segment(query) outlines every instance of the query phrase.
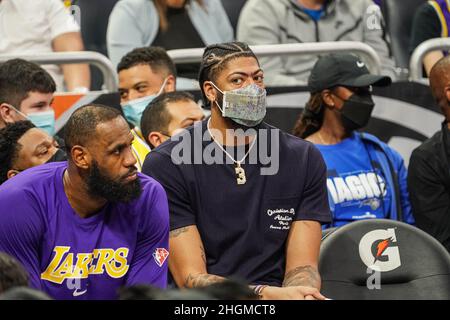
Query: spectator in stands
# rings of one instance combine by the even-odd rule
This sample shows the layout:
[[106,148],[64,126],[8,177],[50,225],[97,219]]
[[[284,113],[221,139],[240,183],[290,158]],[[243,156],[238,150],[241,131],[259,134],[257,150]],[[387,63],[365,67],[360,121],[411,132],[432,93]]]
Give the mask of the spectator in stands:
[[391,82],[390,77],[371,75],[365,65],[355,56],[348,54],[331,54],[322,56],[315,65],[309,78],[310,98],[294,129],[294,134],[315,144],[322,154],[327,165],[327,183],[330,207],[333,215],[333,223],[325,227],[337,227],[356,220],[375,218],[382,218],[398,220],[413,224],[414,220],[411,211],[407,188],[407,174],[402,157],[386,144],[370,134],[356,131],[367,125],[374,107],[370,86],[388,86]]
[[55,135],[55,113],[51,106],[53,99],[53,95],[56,89],[55,83],[51,76],[43,69],[34,63],[19,59],[14,59],[0,64],[0,128],[4,128],[6,124],[28,119],[37,127],[44,130],[50,135]]
[[[411,33],[411,37],[410,52],[412,53],[416,47],[420,45],[423,42],[430,39],[444,37],[449,37],[450,19],[450,3],[446,0],[429,0],[431,1],[426,1],[418,8],[414,17]],[[440,51],[431,51],[423,59],[423,64],[427,75],[429,75],[432,68],[437,61],[444,57],[444,52]]]
[[[255,55],[245,43],[233,42],[208,46],[204,53],[199,78],[205,104],[211,105],[211,118],[191,127],[162,144],[148,155],[144,163],[143,172],[153,177],[161,183],[168,193],[171,229],[170,236],[170,270],[178,287],[200,287],[222,281],[227,277],[239,278],[253,285],[254,291],[264,299],[325,299],[319,292],[321,283],[317,268],[321,234],[321,223],[331,222],[326,191],[326,167],[318,150],[312,145],[268,125],[263,122],[266,112],[266,93],[264,87],[263,72]],[[262,159],[262,154],[270,148],[273,158],[268,161]]]
[[[107,43],[109,56],[115,66],[127,52],[137,47],[152,46],[161,46],[167,50],[203,47],[210,44],[233,40],[233,30],[220,0],[121,0],[116,5],[111,14],[107,34]],[[179,66],[178,72],[180,77],[197,78],[198,64],[184,64]]]
[[[17,55],[33,55],[43,53],[74,51],[80,51],[84,50],[79,27],[61,0],[0,0],[0,54]],[[58,91],[63,91],[64,87],[69,91],[75,91],[86,92],[90,86],[90,74],[88,66],[83,64],[65,64],[60,67],[53,65],[44,66],[56,82]]]
[[417,226],[431,235],[441,242],[450,253],[450,155],[450,79],[450,57],[447,56],[436,63],[431,70],[430,75],[430,85],[432,92],[434,98],[441,109],[445,119],[442,124],[442,129],[416,149],[413,152],[410,160],[408,178],[408,184],[413,212],[413,214],[417,222]]
[[162,143],[177,133],[182,129],[192,126],[195,122],[203,120],[205,116],[203,111],[195,101],[191,94],[184,92],[171,92],[160,95],[148,105],[143,114],[141,122],[141,127],[142,133],[146,141],[152,148],[156,148]]
[[130,125],[131,131],[135,138],[133,142],[133,152],[137,160],[137,169],[141,171],[143,161],[150,150],[149,146],[146,144],[140,128],[142,114],[151,101],[156,97],[162,93],[175,91],[176,87],[176,72],[175,65],[162,47],[145,47],[143,48],[137,48],[126,54],[121,60],[117,68],[119,79],[119,91],[121,98],[121,102],[124,114]]
[[55,139],[42,130],[37,129],[30,121],[19,121],[8,125],[4,128],[0,129],[0,184],[29,168],[46,163],[67,160],[67,155],[59,146]]
[[14,258],[0,251],[0,295],[12,288],[24,286],[28,286],[29,277],[28,274],[22,265]]
[[[375,49],[382,61],[383,72],[393,77],[395,75],[394,64],[381,22],[382,18],[380,8],[370,0],[249,0],[244,7],[240,16],[237,31],[237,39],[255,45],[334,41],[361,41]],[[277,86],[287,86],[304,85],[316,59],[310,55],[298,55],[289,57],[279,56],[269,57],[261,59],[262,66],[265,71],[268,85]]]
[[23,172],[0,186],[0,203],[9,205],[0,205],[0,250],[17,258],[29,273],[31,286],[57,299],[116,299],[118,287],[144,284],[164,288],[167,283],[167,267],[169,224],[167,197],[161,185],[152,179],[137,173],[135,166],[136,161],[131,151],[133,137],[125,120],[117,109],[99,105],[87,105],[74,112],[65,127],[65,142],[69,157],[69,161],[41,165]]

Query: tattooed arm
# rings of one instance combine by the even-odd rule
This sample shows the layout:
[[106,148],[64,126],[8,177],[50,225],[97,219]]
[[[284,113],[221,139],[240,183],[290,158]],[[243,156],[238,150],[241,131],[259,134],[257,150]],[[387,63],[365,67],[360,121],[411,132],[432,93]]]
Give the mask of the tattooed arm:
[[318,269],[318,260],[322,233],[320,224],[318,222],[310,221],[297,221],[292,224],[287,243],[286,271],[283,285],[284,287],[295,286],[304,286],[316,288],[320,290],[321,285],[321,281]]
[[292,224],[287,241],[286,256],[286,270],[282,288],[268,287],[262,291],[263,299],[305,299],[310,300],[317,299],[322,300],[326,298],[319,293],[321,282],[318,270],[318,260],[321,237],[321,228],[319,222],[307,221],[297,221]]
[[196,226],[188,226],[182,228],[176,229],[170,232],[169,239],[170,252],[169,265],[170,270],[178,286],[187,288],[207,286],[208,285],[225,280],[225,278],[207,273],[205,252],[198,230]]

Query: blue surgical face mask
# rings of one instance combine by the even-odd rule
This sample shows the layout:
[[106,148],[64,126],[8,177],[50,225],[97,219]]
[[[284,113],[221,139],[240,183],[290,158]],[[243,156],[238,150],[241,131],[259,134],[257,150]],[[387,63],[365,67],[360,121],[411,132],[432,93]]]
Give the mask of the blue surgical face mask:
[[23,113],[13,106],[11,104],[10,107],[25,118],[33,123],[36,127],[45,131],[49,134],[49,135],[54,136],[56,132],[55,125],[55,113],[53,109],[43,112],[37,112],[26,114]]
[[166,78],[158,93],[154,95],[147,96],[129,101],[125,104],[122,105],[123,111],[125,116],[127,120],[137,127],[140,127],[140,122],[144,111],[149,104],[158,96],[162,93],[167,82],[167,78]]

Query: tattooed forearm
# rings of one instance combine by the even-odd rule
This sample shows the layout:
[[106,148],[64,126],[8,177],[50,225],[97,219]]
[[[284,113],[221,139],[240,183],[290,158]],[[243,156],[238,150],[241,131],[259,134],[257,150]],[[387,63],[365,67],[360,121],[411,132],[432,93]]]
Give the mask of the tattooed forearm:
[[179,235],[188,231],[189,227],[184,227],[170,231],[169,236],[170,238],[174,238],[179,236]]
[[206,257],[204,247],[202,246],[200,246],[201,252],[201,256],[202,260],[206,265],[207,260],[206,262]]
[[193,288],[198,287],[202,287],[207,286],[214,283],[221,282],[225,280],[225,278],[219,276],[207,274],[199,274],[195,275],[189,274],[185,281],[184,286],[185,287],[191,287]]
[[283,283],[283,287],[294,286],[307,286],[311,287],[320,288],[321,282],[320,276],[316,268],[309,265],[305,266],[300,266],[287,272]]

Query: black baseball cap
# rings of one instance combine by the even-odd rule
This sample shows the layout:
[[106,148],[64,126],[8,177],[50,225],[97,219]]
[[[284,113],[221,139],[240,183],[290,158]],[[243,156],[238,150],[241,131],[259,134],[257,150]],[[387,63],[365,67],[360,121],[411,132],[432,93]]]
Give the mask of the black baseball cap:
[[310,92],[315,93],[338,86],[351,87],[384,86],[390,85],[392,81],[390,77],[370,74],[364,62],[360,60],[357,56],[350,54],[328,54],[319,57],[312,70],[308,80],[308,85]]

